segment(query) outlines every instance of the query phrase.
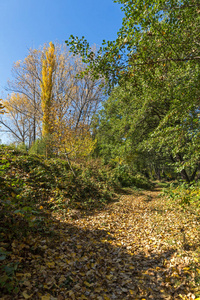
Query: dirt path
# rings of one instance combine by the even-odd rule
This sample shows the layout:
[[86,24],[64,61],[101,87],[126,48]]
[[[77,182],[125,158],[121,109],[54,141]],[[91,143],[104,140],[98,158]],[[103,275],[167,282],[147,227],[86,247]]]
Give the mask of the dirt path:
[[[18,275],[22,280],[20,284],[21,294],[17,299],[28,299],[57,300],[71,299],[76,300],[83,299],[87,300],[92,299],[102,300],[117,299],[147,299],[195,299],[194,293],[198,293],[199,286],[194,281],[194,271],[191,266],[192,263],[200,264],[198,258],[193,256],[192,247],[196,247],[199,240],[196,220],[188,215],[186,219],[180,212],[167,207],[164,200],[158,197],[160,190],[145,192],[139,195],[123,195],[118,202],[110,204],[107,209],[90,216],[80,217],[78,213],[68,214],[65,218],[57,216],[61,222],[55,220],[51,225],[52,235],[40,240],[29,238],[29,246],[33,250],[24,263],[25,274]],[[189,229],[184,232],[185,237],[190,244],[188,249],[184,249],[182,229],[187,229],[189,225]]]
[[[191,279],[186,273],[188,265],[191,261],[190,252],[183,249],[183,234],[180,230],[189,224],[195,228],[195,221],[180,219],[179,213],[167,208],[161,198],[158,197],[160,190],[143,192],[141,195],[121,195],[120,202],[112,203],[105,211],[86,218],[81,218],[71,221],[72,225],[80,229],[73,238],[76,245],[76,249],[80,249],[86,263],[81,264],[83,278],[79,278],[83,285],[85,284],[89,299],[181,299],[180,295],[188,295],[188,299],[194,299],[189,283]],[[198,232],[192,231],[194,244],[198,238]],[[74,291],[75,299],[79,299],[77,292]],[[77,274],[77,268],[73,271]]]

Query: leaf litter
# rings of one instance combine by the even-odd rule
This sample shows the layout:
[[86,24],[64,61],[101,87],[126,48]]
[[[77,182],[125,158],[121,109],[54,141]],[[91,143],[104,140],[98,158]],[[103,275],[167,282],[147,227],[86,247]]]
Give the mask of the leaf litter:
[[[0,243],[0,247],[9,253],[7,257],[9,261],[11,272],[16,264],[15,277],[10,276],[7,269],[6,276],[16,284],[17,290],[10,293],[2,293],[0,300],[21,299],[63,300],[68,299],[78,300],[85,299],[95,299],[99,300],[120,299],[183,299],[187,300],[200,298],[200,269],[199,216],[189,211],[184,211],[175,207],[168,205],[165,199],[159,196],[159,191],[145,191],[138,194],[122,195],[118,202],[108,204],[103,211],[96,210],[91,215],[78,210],[69,210],[68,213],[56,212],[47,215],[45,221],[45,229],[12,241],[9,246],[9,237]],[[4,282],[10,281],[4,278]]]

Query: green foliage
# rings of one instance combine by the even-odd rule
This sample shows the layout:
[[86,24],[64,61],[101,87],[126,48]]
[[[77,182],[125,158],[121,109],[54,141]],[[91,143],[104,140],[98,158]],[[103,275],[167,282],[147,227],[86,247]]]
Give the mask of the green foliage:
[[122,27],[118,30],[116,41],[103,41],[99,50],[95,56],[89,44],[84,37],[80,38],[72,36],[65,42],[71,47],[71,51],[84,57],[84,60],[89,63],[89,68],[93,71],[94,77],[102,73],[107,79],[111,87],[121,81],[130,77],[139,72],[148,75],[148,68],[152,69],[157,68],[164,71],[164,68],[174,62],[178,64],[189,61],[193,64],[198,63],[199,56],[198,35],[200,21],[198,0],[191,1],[186,0],[182,1],[178,0],[172,0],[168,1],[164,0],[142,1],[133,2],[132,0],[117,0],[113,2],[121,4],[121,8],[124,13]]
[[[104,103],[103,108],[100,112],[99,118],[95,122],[97,142],[96,155],[100,155],[105,161],[110,163],[114,162],[120,164],[129,166],[129,170],[134,174],[138,173],[153,179],[160,179],[159,176],[163,176],[166,178],[174,176],[173,166],[169,166],[170,158],[165,151],[157,151],[160,149],[151,147],[150,149],[144,146],[144,141],[148,141],[152,131],[159,123],[158,118],[151,107],[147,103],[147,98],[145,101],[145,93],[143,96],[144,104],[142,108],[141,103],[141,93],[142,89],[147,90],[142,84],[140,94],[129,83],[125,87],[119,87],[114,89],[108,100]],[[159,102],[156,104],[158,108]]]
[[112,170],[112,175],[116,184],[120,184],[123,187],[131,187],[147,189],[151,189],[153,186],[151,182],[143,175],[138,172],[134,172],[133,169],[126,165],[122,165],[118,164]]
[[186,209],[190,209],[188,208],[191,207],[196,210],[196,212],[200,211],[200,187],[199,183],[188,184],[184,182],[182,184],[178,184],[172,183],[169,188],[167,188],[163,190],[163,195],[171,202],[175,202],[182,207]]
[[[114,188],[119,187],[119,181],[126,183],[131,175],[130,183],[135,180],[140,184],[145,182],[143,177],[131,171],[128,165],[117,162],[113,162],[108,165],[104,165],[101,159],[81,160],[72,163],[76,176],[72,173],[67,162],[57,158],[46,159],[42,156],[30,154],[17,150],[12,147],[0,146],[0,153],[1,179],[0,184],[1,193],[0,214],[0,283],[1,295],[5,298],[30,298],[34,297],[48,299],[58,297],[61,293],[67,300],[72,294],[74,299],[91,297],[90,291],[97,298],[102,296],[102,290],[106,290],[108,285],[112,287],[104,297],[114,296],[116,280],[119,284],[119,291],[116,295],[117,299],[135,297],[141,294],[146,298],[150,295],[152,299],[163,297],[173,297],[180,286],[185,289],[178,291],[179,295],[185,295],[190,291],[196,295],[199,291],[199,215],[194,220],[194,215],[177,208],[175,204],[169,209],[164,197],[158,198],[158,191],[143,191],[132,194],[133,189],[122,189],[126,194],[115,203],[104,206],[111,200],[118,200],[118,195],[114,194]],[[124,273],[130,280],[128,289],[124,289]],[[104,265],[110,265],[115,272],[109,275]],[[100,273],[105,275],[106,282],[98,281]],[[152,290],[149,295],[149,286],[153,282],[157,288]],[[136,267],[139,271],[132,282],[133,273]],[[78,280],[78,284],[83,284],[77,290],[77,279],[81,276],[82,280]],[[84,267],[80,275],[80,266],[77,262],[81,263]],[[139,287],[134,295],[135,283]],[[99,285],[93,287],[94,280]],[[91,267],[94,272],[90,278],[91,272]],[[184,225],[185,231],[180,230]]]
[[[0,286],[2,291],[5,291],[9,293],[10,294],[17,294],[19,290],[18,283],[18,282],[15,275],[16,272],[18,267],[18,263],[11,263],[4,265],[4,263],[1,267],[0,278]],[[0,252],[1,254],[1,249]]]
[[[35,235],[41,233],[45,235],[49,233],[48,216],[52,213],[60,212],[66,213],[71,209],[80,209],[86,212],[95,209],[100,209],[104,207],[106,203],[114,199],[114,183],[109,176],[107,165],[105,167],[98,161],[91,161],[72,164],[76,174],[76,178],[71,171],[68,162],[62,159],[56,158],[46,159],[42,156],[20,151],[13,146],[0,146],[0,192],[1,196],[0,211],[0,228],[2,229],[0,235],[0,242],[3,241],[6,245],[12,244],[12,240],[22,240],[31,235]],[[0,251],[0,260],[2,264],[0,271],[0,286],[2,290],[12,294],[18,292],[17,281],[15,274],[18,266],[18,262],[8,263],[9,251],[2,249]]]
[[76,174],[76,178],[71,171],[67,161],[57,158],[52,158],[47,160],[43,157],[38,155],[24,153],[9,147],[1,147],[0,150],[2,158],[0,167],[2,180],[0,185],[3,205],[6,209],[11,208],[10,212],[16,214],[20,213],[27,222],[31,221],[33,211],[40,213],[39,207],[44,206],[49,209],[53,206],[55,208],[58,202],[63,201],[63,206],[66,210],[70,205],[76,208],[76,202],[81,202],[88,198],[94,198],[94,205],[99,205],[103,198],[105,201],[109,200],[112,194],[112,188],[113,184],[109,178],[107,172],[108,168],[94,161],[92,162],[73,163],[73,167]]
[[[106,77],[111,96],[104,108],[99,119],[100,125],[97,129],[97,135],[99,132],[98,150],[106,159],[110,157],[114,159],[121,157],[126,163],[130,157],[136,157],[138,153],[147,159],[148,169],[153,158],[154,165],[158,163],[157,156],[162,161],[162,165],[167,164],[171,174],[178,173],[188,182],[193,181],[199,167],[200,151],[200,143],[199,98],[200,94],[199,83],[200,72],[199,63],[199,31],[200,25],[199,2],[189,0],[172,0],[134,1],[117,0],[113,2],[120,3],[124,14],[123,22],[115,41],[103,41],[102,46],[95,56],[85,38],[71,37],[67,43],[75,54],[79,53],[88,64],[90,70],[95,78],[101,74]],[[119,87],[113,89],[115,85]]]
[[20,143],[15,146],[14,144],[14,148],[15,148],[20,151],[27,152],[28,148],[27,145],[24,144],[24,143]]
[[44,155],[45,157],[46,153],[46,149],[47,143],[48,141],[46,137],[45,138],[41,138],[36,140],[33,144],[29,150],[29,153],[32,154]]
[[[132,162],[140,168],[152,169],[152,162],[164,171],[173,174],[180,173],[187,182],[194,180],[200,157],[200,138],[199,131],[200,127],[199,115],[198,88],[199,66],[192,70],[188,65],[180,68],[169,68],[164,81],[159,80],[160,72],[156,72],[153,78],[147,78],[140,74],[135,76],[133,81],[127,81],[122,85],[113,90],[110,97],[105,103],[98,119],[96,117],[96,131],[98,143],[98,152],[106,158],[115,159],[119,158],[127,162]],[[193,99],[191,102],[191,95],[193,95]]]

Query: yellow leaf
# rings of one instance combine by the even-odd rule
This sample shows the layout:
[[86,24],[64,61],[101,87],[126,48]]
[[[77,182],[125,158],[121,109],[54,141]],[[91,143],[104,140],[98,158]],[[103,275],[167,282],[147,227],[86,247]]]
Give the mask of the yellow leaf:
[[30,295],[27,294],[25,290],[22,294],[25,299],[28,299],[32,297],[32,294]]
[[25,275],[22,273],[16,273],[16,277],[23,277]]
[[32,298],[33,294],[29,295],[24,291],[22,294],[26,300],[27,299]]
[[55,264],[54,262],[48,262],[47,264],[49,268],[54,268]]
[[43,288],[48,289],[50,288],[45,284],[44,283]]
[[48,294],[43,296],[42,295],[41,300],[50,300],[51,296],[52,295]]
[[114,275],[106,275],[106,278],[109,280],[111,280],[113,276]]
[[84,284],[89,287],[92,285],[86,281],[84,281]]
[[31,273],[25,273],[24,276],[27,277],[31,277]]
[[40,206],[39,209],[43,209],[43,206]]
[[129,290],[129,292],[132,296],[134,293],[134,291],[133,290]]
[[70,297],[71,296],[74,300],[75,298],[74,292],[70,290],[68,293]]
[[95,289],[94,290],[95,293],[99,293],[103,291],[103,288],[99,287]]
[[64,283],[62,282],[66,281],[66,277],[63,275],[62,274],[59,280],[59,284]]

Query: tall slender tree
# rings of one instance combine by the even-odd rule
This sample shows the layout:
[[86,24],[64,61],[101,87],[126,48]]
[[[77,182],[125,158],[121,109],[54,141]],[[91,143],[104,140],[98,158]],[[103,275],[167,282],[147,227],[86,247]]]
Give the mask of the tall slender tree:
[[[67,51],[66,47],[58,44],[54,46],[51,42],[50,45],[45,45],[37,50],[30,49],[27,57],[22,61],[15,63],[12,71],[13,75],[13,79],[8,84],[8,90],[12,92],[3,102],[10,113],[0,119],[0,122],[12,136],[15,141],[21,142],[23,141],[29,146],[38,138],[47,136],[52,133],[52,146],[54,150],[63,149],[64,145],[68,145],[66,151],[75,157],[81,153],[88,153],[86,148],[91,146],[86,141],[91,140],[90,127],[93,114],[99,109],[101,103],[105,98],[101,84],[103,80],[93,80],[90,74],[86,74],[84,77],[76,76],[86,68],[78,56],[74,57]],[[20,124],[23,123],[23,131]],[[85,146],[80,146],[82,142]]]
[[54,114],[55,116],[54,110],[54,106],[52,94],[53,88],[54,74],[56,61],[55,54],[55,48],[52,42],[49,44],[49,48],[46,49],[44,54],[42,58],[42,70],[41,91],[41,105],[43,114],[42,125],[42,134],[44,138],[47,136],[51,135],[53,132]]

